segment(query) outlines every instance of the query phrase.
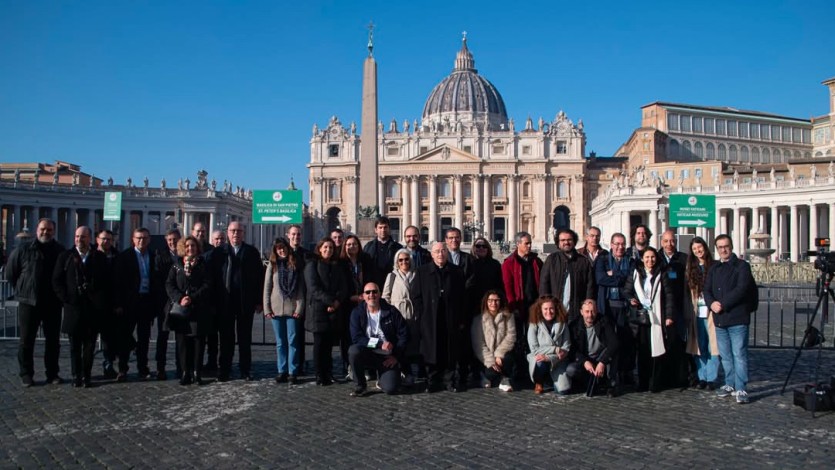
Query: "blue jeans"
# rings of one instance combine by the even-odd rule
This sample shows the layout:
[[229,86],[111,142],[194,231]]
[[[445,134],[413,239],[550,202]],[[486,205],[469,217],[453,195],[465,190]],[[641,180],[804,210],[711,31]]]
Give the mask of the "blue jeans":
[[711,355],[710,349],[708,329],[708,318],[696,318],[698,340],[698,344],[700,355],[695,357],[696,361],[698,379],[701,381],[713,382],[717,379],[718,373],[719,357]]
[[288,374],[288,361],[289,363],[289,374],[294,376],[298,375],[299,359],[296,336],[299,325],[299,321],[291,316],[282,316],[271,319],[276,341],[277,361],[277,370],[279,374]]
[[748,351],[749,325],[737,325],[723,328],[715,327],[720,356],[725,375],[725,384],[732,387],[737,391],[747,391],[746,388],[748,380]]

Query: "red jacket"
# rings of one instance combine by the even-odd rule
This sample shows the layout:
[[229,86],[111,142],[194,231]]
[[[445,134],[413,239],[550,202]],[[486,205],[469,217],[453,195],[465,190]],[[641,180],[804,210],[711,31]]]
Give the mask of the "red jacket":
[[[519,311],[525,306],[522,277],[522,266],[517,259],[517,252],[515,249],[504,261],[502,265],[502,276],[509,309],[512,312],[517,312],[525,319],[528,312]],[[533,253],[529,254],[533,261],[534,284],[539,287],[540,279],[540,273],[543,263],[541,259]]]

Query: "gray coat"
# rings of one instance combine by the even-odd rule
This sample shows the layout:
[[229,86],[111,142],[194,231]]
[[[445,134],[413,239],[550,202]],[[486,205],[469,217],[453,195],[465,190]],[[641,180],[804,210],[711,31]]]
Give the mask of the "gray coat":
[[560,391],[570,388],[565,372],[567,365],[567,360],[559,361],[557,353],[559,348],[569,353],[571,345],[570,332],[567,323],[555,322],[549,332],[543,322],[529,324],[527,336],[528,344],[531,352],[527,356],[530,376],[533,377],[537,354],[543,354],[548,357],[551,363],[552,376]]

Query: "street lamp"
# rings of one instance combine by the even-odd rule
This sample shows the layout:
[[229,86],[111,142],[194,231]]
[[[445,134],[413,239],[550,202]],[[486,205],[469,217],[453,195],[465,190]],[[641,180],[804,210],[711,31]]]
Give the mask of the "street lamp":
[[473,218],[472,220],[468,221],[463,224],[463,229],[471,234],[471,240],[475,239],[477,235],[483,232],[484,222],[477,219],[478,218]]

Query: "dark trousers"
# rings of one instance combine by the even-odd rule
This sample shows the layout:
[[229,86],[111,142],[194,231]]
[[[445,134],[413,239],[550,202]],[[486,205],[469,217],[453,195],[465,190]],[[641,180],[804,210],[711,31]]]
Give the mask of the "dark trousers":
[[237,338],[238,350],[239,370],[242,375],[249,375],[251,368],[251,350],[253,319],[254,312],[240,313],[219,318],[220,323],[219,327],[220,345],[219,370],[221,374],[228,375],[230,371],[234,354],[236,340]]
[[220,319],[216,314],[212,313],[212,320],[208,334],[204,338],[204,342],[206,346],[207,358],[206,367],[209,369],[216,369],[218,365],[219,339],[219,333],[218,331]]
[[60,337],[61,313],[60,307],[32,306],[21,302],[18,307],[20,334],[18,355],[19,367],[21,377],[34,375],[34,348],[38,329],[42,324],[45,341],[45,350],[44,363],[47,379],[57,378],[59,371]]
[[[584,364],[579,361],[575,361],[568,365],[566,371],[566,375],[571,379],[573,388],[577,388],[590,385],[590,382],[594,377],[585,369]],[[618,379],[619,371],[618,357],[616,355],[605,367],[604,377],[596,380],[597,385],[602,385],[610,387],[617,387],[619,383]],[[597,367],[599,360],[589,359],[594,367]],[[593,390],[587,390],[589,391],[593,393]]]
[[652,357],[651,352],[650,326],[640,325],[637,328],[636,340],[637,350],[638,374],[638,389],[642,391],[644,390],[659,391],[665,387],[665,379],[664,375],[668,356],[668,352],[658,357]]
[[70,348],[71,370],[72,376],[76,381],[80,381],[81,379],[90,380],[92,371],[97,334],[88,332],[83,334],[69,335]]
[[493,387],[497,386],[501,381],[505,377],[512,380],[515,380],[516,370],[516,361],[512,353],[508,353],[502,359],[503,364],[500,373],[491,367],[487,367],[480,363],[481,370],[484,377],[490,384]]
[[178,369],[181,375],[202,374],[202,359],[205,347],[203,336],[196,335],[196,336],[176,333],[176,346]]
[[400,364],[395,364],[391,367],[386,367],[383,363],[389,356],[378,354],[367,348],[363,348],[356,345],[351,345],[348,352],[349,362],[354,372],[354,380],[357,386],[364,388],[367,386],[365,375],[366,369],[376,370],[378,374],[378,383],[381,389],[387,394],[393,394],[397,392],[400,384]]
[[[148,362],[148,357],[151,329],[155,316],[150,294],[141,294],[135,305],[127,306],[118,321],[118,346],[119,372],[127,372],[130,353],[135,347],[136,353],[137,368],[140,373],[145,374],[149,373]],[[132,336],[135,329],[136,339]]]
[[164,318],[164,314],[157,315],[157,335],[156,344],[155,359],[157,366],[157,371],[161,371],[165,370],[167,359],[167,348],[169,336],[169,331],[163,329]]
[[[332,362],[332,353],[334,332],[331,329],[324,332],[314,332],[313,337],[314,341],[313,346],[313,359],[317,378],[324,379],[331,379],[333,366]],[[358,375],[355,369],[354,376]]]
[[[104,370],[112,369],[117,359],[117,349],[115,343],[115,326],[114,321],[111,317],[102,321],[101,337],[102,359],[102,366]],[[112,311],[108,314],[112,316]]]

